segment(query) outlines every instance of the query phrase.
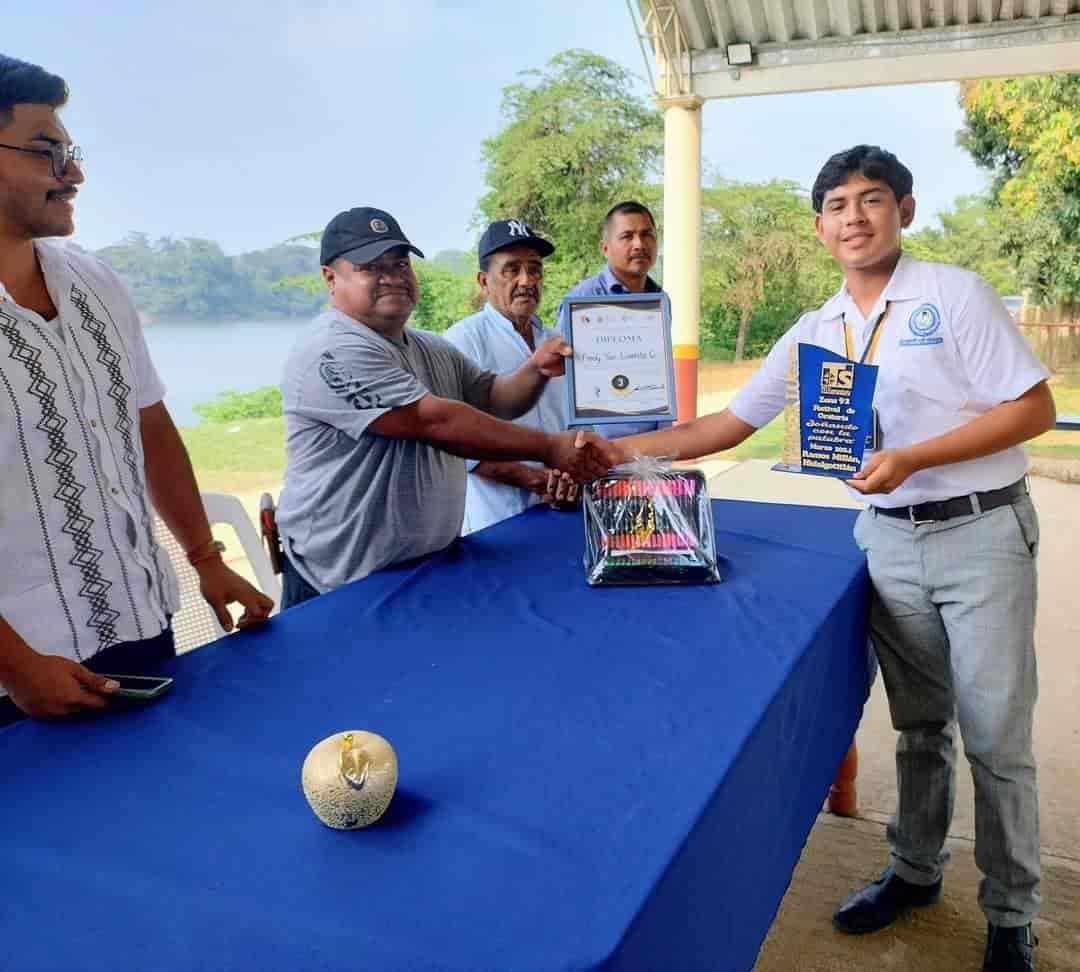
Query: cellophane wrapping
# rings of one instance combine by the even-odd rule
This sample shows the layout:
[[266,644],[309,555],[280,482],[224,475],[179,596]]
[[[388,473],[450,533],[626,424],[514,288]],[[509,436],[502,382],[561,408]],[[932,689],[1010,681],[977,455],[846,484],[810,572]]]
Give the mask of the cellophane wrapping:
[[721,580],[717,562],[712,514],[704,473],[697,469],[676,469],[667,461],[641,457],[588,484],[583,491],[583,511],[586,539],[584,561],[587,583],[594,586],[700,583],[713,583]]

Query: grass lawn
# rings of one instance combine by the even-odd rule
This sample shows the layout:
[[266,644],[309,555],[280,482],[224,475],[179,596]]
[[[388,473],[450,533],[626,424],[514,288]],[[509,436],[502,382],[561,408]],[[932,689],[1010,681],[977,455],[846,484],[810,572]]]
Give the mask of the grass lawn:
[[182,428],[180,432],[191,457],[201,489],[235,494],[274,486],[283,480],[285,462],[284,435],[284,418],[276,417],[243,420],[225,423],[203,422],[195,426]]
[[[203,490],[239,493],[276,486],[284,477],[284,418],[245,419],[226,423],[204,423],[180,429]],[[699,383],[703,408],[722,408],[730,395],[747,380],[757,363],[702,362]],[[783,420],[780,416],[736,449],[718,455],[722,458],[755,459],[776,459],[780,456],[783,434]],[[1080,459],[1080,432],[1055,431],[1047,433],[1028,444],[1028,452],[1033,457]],[[1054,376],[1051,385],[1059,412],[1063,414],[1080,414],[1080,371],[1080,367]]]

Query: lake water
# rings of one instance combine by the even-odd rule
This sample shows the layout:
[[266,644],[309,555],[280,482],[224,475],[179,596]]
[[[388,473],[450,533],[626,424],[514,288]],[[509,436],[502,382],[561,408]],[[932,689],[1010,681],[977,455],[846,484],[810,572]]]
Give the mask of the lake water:
[[[147,325],[144,331],[153,360],[167,388],[166,402],[175,422],[180,426],[197,424],[200,420],[193,409],[195,404],[211,401],[225,391],[249,391],[267,385],[279,385],[285,361],[300,331],[309,320],[291,321],[253,321],[218,323],[163,323]],[[710,407],[722,408],[731,392],[745,382],[757,363],[745,362],[741,364],[701,361],[699,365],[699,389],[703,395],[722,391],[727,396]]]
[[301,321],[252,321],[217,323],[160,323],[147,325],[144,330],[152,358],[167,388],[166,403],[177,425],[195,425],[200,420],[193,409],[195,404],[211,401],[225,391],[249,391],[262,386],[279,384],[285,360],[300,330],[309,322]]

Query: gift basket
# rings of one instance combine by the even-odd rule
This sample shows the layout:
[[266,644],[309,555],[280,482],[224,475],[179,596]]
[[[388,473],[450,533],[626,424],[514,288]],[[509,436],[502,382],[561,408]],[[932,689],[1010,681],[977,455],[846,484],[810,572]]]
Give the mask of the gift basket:
[[711,509],[704,473],[696,469],[676,469],[665,461],[641,457],[588,484],[582,493],[586,540],[584,560],[587,583],[594,586],[699,583],[720,582]]

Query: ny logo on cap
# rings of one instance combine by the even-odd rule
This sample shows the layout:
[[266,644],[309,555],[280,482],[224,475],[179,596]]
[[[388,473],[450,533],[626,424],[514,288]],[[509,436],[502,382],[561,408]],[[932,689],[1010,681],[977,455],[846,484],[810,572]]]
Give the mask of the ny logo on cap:
[[512,237],[531,237],[532,233],[528,225],[523,222],[516,219],[511,219],[507,221],[507,227],[509,232]]
[[381,234],[389,231],[388,223],[379,218],[373,218],[370,222],[370,228],[373,232]]

